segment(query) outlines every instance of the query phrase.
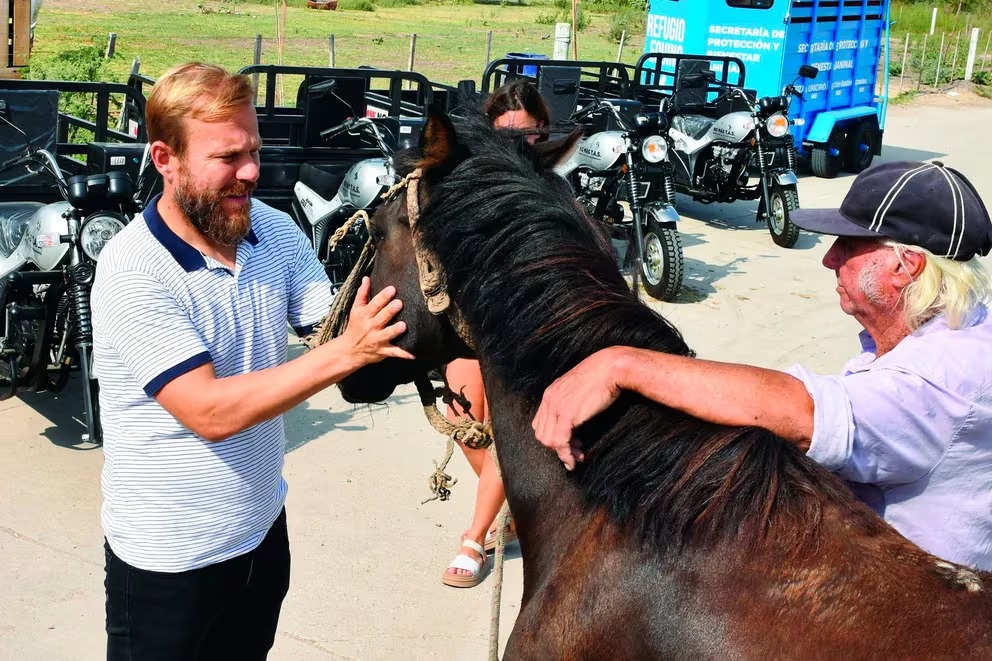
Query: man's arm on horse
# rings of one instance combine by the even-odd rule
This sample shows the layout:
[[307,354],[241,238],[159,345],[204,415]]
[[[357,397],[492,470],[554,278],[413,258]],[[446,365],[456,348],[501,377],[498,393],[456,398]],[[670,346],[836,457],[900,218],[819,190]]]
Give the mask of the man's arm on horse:
[[577,458],[581,461],[581,450],[572,445],[572,430],[612,405],[622,389],[636,392],[646,398],[710,422],[734,426],[759,426],[793,442],[802,450],[807,450],[813,435],[814,405],[802,381],[783,372],[750,366],[710,361],[627,347],[612,347],[593,354],[551,385],[546,392],[533,423],[538,440],[555,450],[568,468],[573,469]]

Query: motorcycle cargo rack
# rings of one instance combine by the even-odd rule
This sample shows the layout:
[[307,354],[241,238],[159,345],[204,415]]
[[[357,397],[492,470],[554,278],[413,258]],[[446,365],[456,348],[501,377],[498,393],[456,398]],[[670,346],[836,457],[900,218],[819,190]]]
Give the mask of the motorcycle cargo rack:
[[[671,98],[677,106],[684,108],[702,109],[715,99],[726,86],[744,88],[746,75],[744,62],[737,57],[662,53],[644,53],[635,65],[635,86],[633,97],[638,99],[647,106],[657,107],[664,97]],[[702,87],[691,87],[685,84],[687,76],[713,70],[716,80]]]
[[[91,113],[84,117],[73,115],[56,109],[42,110],[42,118],[18,115],[14,122],[30,125],[41,122],[51,125],[46,131],[55,133],[55,143],[32,142],[36,146],[43,146],[51,151],[66,176],[87,172],[85,157],[89,151],[88,142],[121,143],[128,144],[143,143],[147,140],[144,122],[145,97],[134,87],[118,83],[75,81],[0,79],[0,97],[19,95],[24,99],[36,94],[38,99],[54,99],[57,94],[58,105],[62,106],[66,95],[80,95],[87,100]],[[60,194],[43,178],[38,178],[38,185],[18,183],[0,188],[0,200],[23,199],[51,202],[61,199]],[[128,112],[138,118],[130,133],[120,130],[119,117]],[[13,129],[0,127],[0,133],[6,146],[12,143]],[[44,101],[42,105],[47,108],[52,101]]]

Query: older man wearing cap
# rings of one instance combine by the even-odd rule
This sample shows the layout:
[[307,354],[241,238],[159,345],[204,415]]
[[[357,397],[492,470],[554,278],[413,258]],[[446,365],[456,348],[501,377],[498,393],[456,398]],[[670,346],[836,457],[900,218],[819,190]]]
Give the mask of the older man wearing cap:
[[538,440],[556,451],[570,470],[583,453],[572,440],[572,430],[610,406],[622,390],[630,390],[665,405],[718,424],[761,426],[796,444],[812,458],[852,484],[853,490],[907,538],[938,557],[979,568],[992,570],[992,324],[987,307],[992,287],[988,272],[977,258],[992,249],[992,220],[978,193],[964,176],[940,163],[894,162],[871,168],[857,177],[839,210],[797,210],[793,221],[805,230],[837,236],[822,262],[836,273],[841,309],[862,324],[862,352],[847,363],[839,376],[818,376],[798,365],[784,372],[743,365],[713,362],[625,347],[612,347],[595,353],[548,387],[533,424]]

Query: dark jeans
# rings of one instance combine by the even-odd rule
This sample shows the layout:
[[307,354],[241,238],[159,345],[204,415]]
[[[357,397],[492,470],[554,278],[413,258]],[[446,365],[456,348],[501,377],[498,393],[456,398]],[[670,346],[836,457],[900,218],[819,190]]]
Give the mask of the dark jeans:
[[182,573],[163,573],[142,570],[129,565],[117,557],[105,542],[106,570],[106,628],[108,636],[107,661],[183,661],[233,659],[241,661],[264,660],[274,641],[281,605],[289,586],[290,559],[285,510],[283,510],[258,548],[247,554],[210,566]]

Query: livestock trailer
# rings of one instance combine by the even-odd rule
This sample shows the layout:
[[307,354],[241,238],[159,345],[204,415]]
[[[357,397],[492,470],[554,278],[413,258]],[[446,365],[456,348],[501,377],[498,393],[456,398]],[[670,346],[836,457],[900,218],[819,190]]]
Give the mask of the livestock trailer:
[[785,86],[795,81],[801,65],[815,66],[820,72],[816,79],[796,82],[803,97],[793,99],[789,112],[795,144],[800,155],[809,158],[815,175],[832,178],[843,168],[856,173],[866,169],[881,151],[888,98],[888,74],[889,0],[650,0],[644,54],[637,65],[640,77],[663,72],[666,54],[697,54],[701,57],[728,57],[740,59],[746,69],[748,86],[759,96],[780,95]]

